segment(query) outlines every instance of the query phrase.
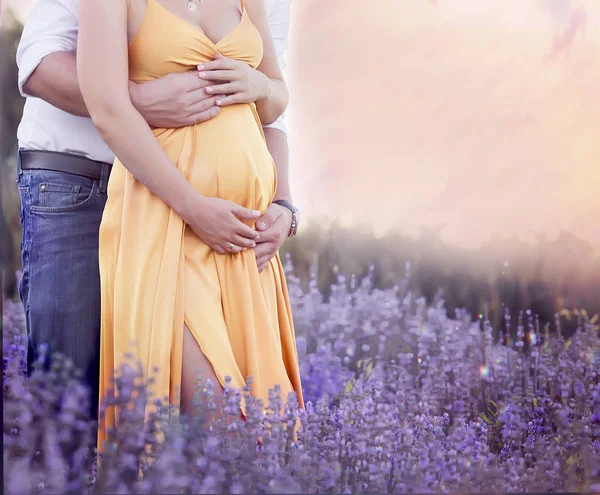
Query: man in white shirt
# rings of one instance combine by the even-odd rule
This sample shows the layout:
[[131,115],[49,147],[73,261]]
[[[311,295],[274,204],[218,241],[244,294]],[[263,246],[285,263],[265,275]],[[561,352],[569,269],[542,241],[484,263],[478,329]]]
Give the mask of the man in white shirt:
[[[21,92],[27,99],[18,132],[19,148],[18,185],[21,197],[23,235],[21,249],[23,275],[19,290],[25,309],[29,338],[28,361],[31,369],[39,345],[46,344],[50,353],[57,351],[72,360],[92,390],[91,414],[97,414],[100,322],[100,287],[98,263],[98,233],[106,196],[106,189],[114,155],[100,137],[89,116],[79,89],[76,72],[77,20],[77,0],[38,0],[32,7],[17,51],[18,81]],[[130,84],[131,101],[151,126],[172,128],[195,124],[213,118],[220,110],[215,103],[217,96],[210,96],[203,89],[209,82],[199,78],[196,70],[185,73],[171,74],[143,84]],[[264,128],[267,144],[276,164],[278,178],[277,201],[256,224],[262,235],[254,251],[260,271],[297,226],[297,211],[290,201],[286,128],[281,118]],[[283,52],[286,48],[289,22],[289,0],[265,0],[268,18],[280,64],[284,68]]]

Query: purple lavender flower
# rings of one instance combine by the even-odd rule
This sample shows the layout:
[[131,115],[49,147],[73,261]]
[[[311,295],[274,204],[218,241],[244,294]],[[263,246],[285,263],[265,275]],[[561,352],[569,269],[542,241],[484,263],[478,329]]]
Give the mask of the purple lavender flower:
[[[328,299],[319,292],[314,270],[305,291],[288,262],[285,266],[293,308],[306,408],[300,411],[295,395],[280,398],[278,386],[272,389],[267,405],[251,397],[251,378],[244,390],[236,391],[227,384],[222,405],[215,400],[213,384],[199,380],[195,416],[183,418],[159,397],[157,413],[147,418],[144,409],[151,391],[144,386],[135,359],[117,375],[119,396],[108,399],[107,406],[118,403],[123,412],[98,465],[87,445],[93,442],[93,425],[84,407],[89,398],[67,361],[25,379],[26,341],[21,307],[6,301],[3,319],[3,366],[5,493],[347,493],[583,491],[600,485],[600,386],[597,369],[600,339],[592,325],[582,325],[568,341],[546,327],[543,333],[530,311],[519,315],[515,343],[494,341],[491,325],[483,315],[475,321],[464,310],[456,309],[454,318],[448,318],[440,296],[429,303],[411,293],[409,279],[390,289],[375,289],[372,270],[366,277],[339,278]],[[238,415],[242,397],[246,405],[246,418]]]

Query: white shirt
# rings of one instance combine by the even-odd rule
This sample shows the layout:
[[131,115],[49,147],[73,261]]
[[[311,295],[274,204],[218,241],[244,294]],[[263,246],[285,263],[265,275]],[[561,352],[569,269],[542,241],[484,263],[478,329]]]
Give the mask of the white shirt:
[[[23,89],[24,84],[46,55],[56,52],[67,52],[76,53],[78,22],[78,0],[37,0],[31,9],[17,50],[18,84],[22,95],[27,97],[22,118],[17,133],[20,149],[31,149],[72,153],[85,156],[94,160],[112,163],[115,156],[99,135],[91,119],[86,117],[78,117],[63,111],[38,98],[26,94]],[[290,0],[265,0],[268,20],[282,72],[286,64],[283,55],[288,45]],[[287,133],[282,115],[275,123],[264,127],[273,127]]]

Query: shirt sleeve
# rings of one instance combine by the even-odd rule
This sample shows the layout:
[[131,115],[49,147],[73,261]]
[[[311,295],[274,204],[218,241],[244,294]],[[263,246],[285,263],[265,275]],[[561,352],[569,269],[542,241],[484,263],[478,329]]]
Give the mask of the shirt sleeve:
[[[268,14],[268,22],[271,32],[276,52],[279,65],[282,73],[286,67],[284,54],[288,46],[289,20],[290,18],[290,0],[273,0],[273,4]],[[287,135],[287,129],[284,122],[284,114],[271,124],[263,126],[265,127],[278,129]]]
[[18,86],[22,96],[32,96],[25,93],[23,87],[31,75],[45,57],[53,52],[76,52],[78,23],[76,4],[74,0],[37,0],[33,5],[30,11],[17,49],[16,60],[18,68]]

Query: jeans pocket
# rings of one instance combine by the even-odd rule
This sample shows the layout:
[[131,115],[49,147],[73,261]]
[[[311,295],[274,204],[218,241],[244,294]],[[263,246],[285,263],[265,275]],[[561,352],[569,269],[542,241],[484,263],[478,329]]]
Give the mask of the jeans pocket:
[[98,195],[99,190],[97,182],[90,180],[89,183],[82,182],[77,184],[60,183],[52,182],[40,182],[37,186],[37,190],[31,205],[31,213],[65,213],[77,211],[83,209],[92,204]]

